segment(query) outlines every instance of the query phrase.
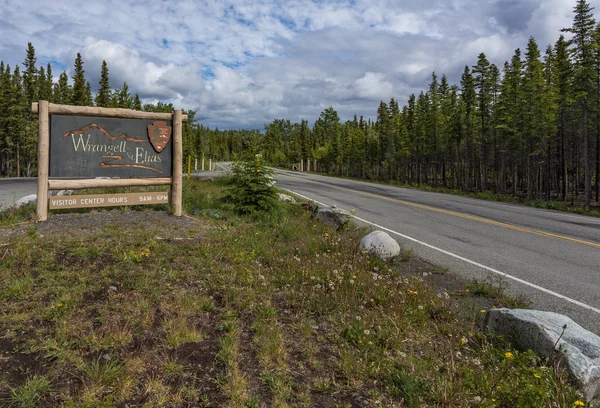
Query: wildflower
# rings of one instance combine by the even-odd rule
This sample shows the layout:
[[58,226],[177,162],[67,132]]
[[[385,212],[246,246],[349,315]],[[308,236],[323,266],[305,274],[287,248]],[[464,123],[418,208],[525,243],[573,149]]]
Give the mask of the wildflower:
[[465,345],[468,341],[469,340],[465,337],[462,337],[460,340],[460,344],[463,345]]
[[354,209],[352,209],[351,212],[354,213],[357,211]]
[[329,234],[328,233],[324,233],[324,234],[325,237],[329,237]]
[[510,352],[505,352],[505,358],[510,359],[514,358],[513,357],[513,354]]
[[256,232],[255,235],[259,235],[259,232]]
[[361,316],[357,316],[355,317],[357,321],[361,321],[362,317],[361,319]]
[[466,291],[464,292],[469,293],[470,292],[468,288],[464,290]]
[[485,309],[481,309],[480,312],[482,313],[486,313],[486,310]]
[[355,275],[352,276],[353,279],[357,279],[357,276]]
[[141,248],[140,255],[147,257],[149,257],[150,253],[150,250],[147,248],[143,248],[142,250]]
[[577,406],[585,406],[585,403],[579,400],[578,400],[574,402],[574,405]]
[[57,307],[61,307],[64,305],[62,303],[58,303],[57,306]]
[[534,374],[534,376],[536,379],[540,379],[542,377],[540,375],[536,374]]
[[364,333],[365,335],[369,335],[370,334],[370,330],[366,329],[365,328]]
[[425,309],[424,308],[422,305],[418,305],[418,309],[421,310]]

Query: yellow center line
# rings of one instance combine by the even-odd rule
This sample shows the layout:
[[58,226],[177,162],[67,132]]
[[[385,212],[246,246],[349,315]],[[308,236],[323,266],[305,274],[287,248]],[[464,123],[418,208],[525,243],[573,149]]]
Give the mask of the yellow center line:
[[364,196],[368,196],[409,206],[458,217],[497,226],[547,237],[559,239],[568,241],[596,248],[600,248],[600,244],[570,237],[538,230],[483,218],[453,211],[446,210],[430,206],[384,196],[377,194],[362,191],[311,180],[293,176],[285,175],[285,177],[322,185],[340,190],[356,193]]

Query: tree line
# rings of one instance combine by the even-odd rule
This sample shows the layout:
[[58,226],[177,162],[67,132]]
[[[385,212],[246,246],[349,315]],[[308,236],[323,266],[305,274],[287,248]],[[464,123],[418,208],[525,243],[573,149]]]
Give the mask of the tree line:
[[[78,52],[74,62],[73,73],[70,79],[65,70],[60,74],[56,82],[53,77],[52,64],[38,67],[34,44],[28,43],[25,59],[21,66],[12,67],[0,60],[0,175],[5,177],[36,176],[37,169],[38,117],[31,113],[31,103],[40,100],[47,100],[52,103],[73,105],[131,109],[152,112],[171,112],[176,108],[170,103],[143,104],[138,93],[131,95],[127,82],[123,83],[121,88],[110,87],[109,70],[106,60],[102,62],[97,92],[93,94],[90,82],[86,79],[83,59]],[[258,135],[259,131],[235,130],[221,131],[217,129],[212,130],[198,123],[195,119],[195,110],[183,110],[189,119],[184,123],[183,132],[184,156],[213,158],[223,160],[231,160],[237,158]]]
[[511,59],[500,68],[488,60],[482,52],[474,65],[465,67],[458,85],[451,85],[445,74],[439,78],[434,71],[428,88],[417,95],[411,95],[403,107],[394,99],[379,104],[375,122],[359,117],[342,123],[333,107],[324,110],[310,130],[306,121],[291,123],[288,119],[276,120],[265,126],[263,146],[267,160],[278,165],[305,160],[317,160],[320,170],[338,175],[373,180],[390,181],[474,191],[519,195],[531,200],[574,200],[580,197],[588,207],[593,195],[599,200],[600,155],[600,25],[595,22],[590,5],[584,0],[578,0],[575,6],[573,26],[562,30],[570,36],[569,41],[561,34],[556,43],[547,46],[543,55],[534,38],[530,38],[524,51],[517,49]]
[[[451,84],[446,76],[433,73],[428,88],[410,96],[403,106],[392,98],[389,102],[381,101],[374,122],[357,116],[343,123],[333,107],[325,109],[311,127],[306,119],[296,124],[287,119],[277,119],[265,125],[264,131],[211,129],[195,121],[195,111],[184,111],[189,117],[183,128],[184,156],[219,160],[235,160],[250,149],[262,151],[266,161],[274,165],[288,166],[292,163],[312,161],[312,170],[358,178],[483,192],[487,191],[542,200],[560,199],[564,201],[582,199],[586,207],[600,196],[600,28],[593,16],[593,8],[584,0],[576,0],[572,27],[562,29],[569,37],[562,35],[542,53],[534,38],[530,38],[524,51],[517,49],[511,59],[503,64],[502,69],[490,62],[482,51],[474,65],[465,67],[457,84]],[[142,104],[138,94],[131,95],[125,82],[121,88],[110,88],[108,64],[102,63],[98,92],[94,95],[86,78],[81,55],[77,53],[71,78],[64,72],[53,82],[51,65],[36,67],[35,49],[30,42],[22,69],[0,63],[0,175],[36,175],[37,118],[31,114],[31,102],[42,98],[55,103],[108,107],[121,107],[139,110],[169,112],[174,109],[171,103]]]

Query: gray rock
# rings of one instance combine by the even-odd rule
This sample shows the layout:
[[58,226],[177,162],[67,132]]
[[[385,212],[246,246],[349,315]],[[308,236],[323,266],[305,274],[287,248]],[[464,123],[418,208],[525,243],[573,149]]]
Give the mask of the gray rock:
[[207,212],[208,216],[215,219],[220,220],[224,218],[218,213],[214,210],[213,209],[209,209]]
[[524,350],[530,349],[539,356],[557,359],[564,361],[570,373],[581,390],[586,400],[590,401],[600,394],[600,337],[586,330],[566,316],[551,312],[520,309],[492,309],[487,312],[484,329],[486,333],[494,333],[502,335],[519,349]]
[[14,207],[17,208],[21,207],[30,203],[36,202],[37,200],[37,194],[31,194],[17,200],[15,203]]
[[279,193],[278,192],[279,201],[284,202],[288,202],[292,204],[294,204],[296,203],[295,199],[291,196],[285,194]]
[[314,214],[316,218],[320,221],[333,227],[338,230],[348,223],[350,219],[350,213],[344,209],[325,206],[318,206]]
[[71,196],[73,194],[73,190],[61,190],[56,193],[56,196]]
[[400,247],[398,244],[390,235],[383,231],[374,231],[362,238],[360,242],[360,251],[367,251],[375,255],[384,260],[392,258],[399,255],[401,251]]

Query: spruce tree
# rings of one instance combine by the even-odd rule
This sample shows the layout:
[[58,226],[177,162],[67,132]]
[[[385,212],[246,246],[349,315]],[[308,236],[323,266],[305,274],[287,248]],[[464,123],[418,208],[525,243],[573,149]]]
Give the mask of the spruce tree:
[[136,93],[134,98],[133,105],[133,109],[137,111],[142,111],[142,104],[138,93]]
[[490,64],[484,53],[479,53],[477,64],[473,66],[472,73],[475,87],[477,91],[477,102],[478,108],[476,112],[479,117],[480,131],[476,143],[479,149],[479,191],[487,190],[486,177],[487,170],[486,168],[488,141],[488,131],[491,112],[490,75]]
[[131,102],[131,97],[128,90],[128,86],[126,82],[124,82],[122,87],[118,94],[117,105],[117,107],[122,108],[130,108]]
[[72,101],[72,87],[68,83],[68,74],[64,71],[60,74],[58,82],[54,86],[54,98],[56,103],[61,104],[70,104]]
[[594,80],[593,48],[594,46],[593,36],[595,25],[595,21],[593,17],[593,9],[586,0],[578,0],[573,10],[575,15],[572,27],[561,30],[573,34],[573,37],[570,43],[573,47],[569,50],[574,62],[574,81],[575,99],[581,110],[581,137],[583,146],[584,172],[584,205],[589,208],[591,201],[591,186],[590,141],[588,129],[589,123],[590,100],[593,94]]
[[36,81],[37,74],[36,63],[37,59],[35,55],[35,48],[30,41],[28,44],[27,54],[26,58],[23,63],[24,68],[23,75],[23,87],[25,95],[26,101],[30,106],[32,102],[37,100],[37,96]]
[[99,82],[100,87],[96,96],[95,99],[96,106],[101,107],[110,107],[110,93],[109,72],[106,61],[103,60],[101,68],[101,76]]
[[539,163],[542,157],[545,152],[540,152],[541,139],[543,135],[544,103],[543,95],[545,88],[545,84],[543,72],[543,65],[540,59],[541,54],[537,45],[533,37],[530,37],[525,55],[524,74],[524,79],[523,84],[525,108],[524,113],[524,138],[527,148],[527,196],[528,200],[534,200],[534,178],[537,172]]
[[72,77],[73,81],[73,85],[71,97],[71,104],[79,106],[88,106],[88,95],[87,82],[85,78],[85,71],[83,67],[84,62],[83,61],[80,53],[77,54],[74,65],[74,73]]
[[472,159],[472,147],[474,131],[474,118],[476,99],[476,94],[474,80],[468,66],[466,66],[461,77],[461,99],[464,104],[465,111],[464,115],[465,131],[465,152],[464,156],[465,164],[463,172],[464,174],[464,182],[463,186],[465,190],[469,191],[471,187]]
[[568,128],[570,111],[572,88],[571,84],[572,76],[572,65],[569,58],[568,47],[568,43],[561,34],[554,47],[554,62],[553,66],[557,84],[558,122],[558,132],[557,136],[558,154],[559,158],[558,179],[560,182],[560,195],[562,200],[565,201],[567,197],[567,187],[568,181],[567,176],[566,151],[568,144]]

